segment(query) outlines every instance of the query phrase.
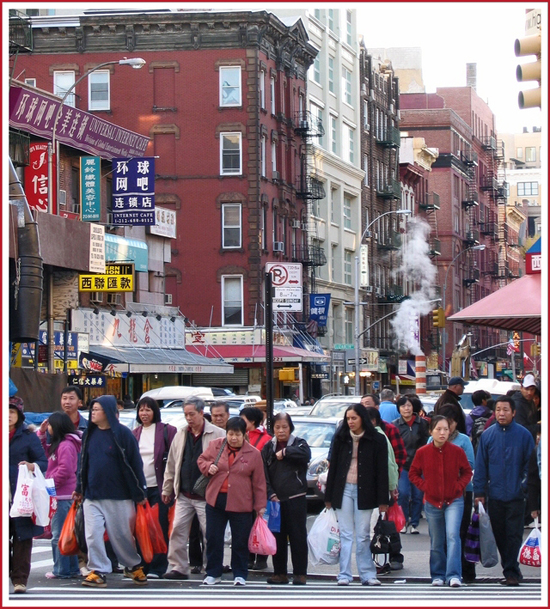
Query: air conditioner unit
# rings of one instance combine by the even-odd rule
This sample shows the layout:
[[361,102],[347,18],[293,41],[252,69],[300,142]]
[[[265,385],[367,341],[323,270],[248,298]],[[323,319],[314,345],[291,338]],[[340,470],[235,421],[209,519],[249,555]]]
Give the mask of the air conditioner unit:
[[61,190],[60,188],[59,193],[59,204],[62,205],[66,205],[66,190]]
[[277,241],[273,243],[273,251],[276,252],[283,252],[284,250],[284,242]]
[[372,294],[374,290],[373,286],[367,286],[366,285],[365,290],[367,294]]
[[280,173],[277,171],[273,171],[272,174],[272,179],[275,180],[280,180]]
[[103,293],[101,292],[91,292],[90,295],[90,302],[98,303],[102,303],[103,301]]
[[122,305],[122,295],[121,293],[117,293],[111,292],[113,293],[107,293],[107,303],[113,305]]
[[295,219],[292,219],[290,222],[291,228],[295,229],[299,229],[302,226],[300,221]]
[[370,89],[369,101],[374,101],[375,97],[374,93],[374,89]]
[[308,229],[308,223],[306,222],[302,222],[301,225],[302,230],[307,231]]
[[375,295],[378,296],[382,296],[382,289],[380,288],[376,288],[375,291]]
[[174,295],[166,293],[168,294],[165,294],[165,298],[164,299],[165,305],[171,305],[173,301],[173,296]]

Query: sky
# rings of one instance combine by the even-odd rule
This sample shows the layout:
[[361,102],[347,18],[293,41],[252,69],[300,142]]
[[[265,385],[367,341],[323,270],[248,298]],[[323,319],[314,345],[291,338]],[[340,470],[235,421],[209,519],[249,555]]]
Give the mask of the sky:
[[[351,5],[358,10],[358,32],[363,35],[367,49],[383,47],[420,47],[422,52],[423,78],[427,93],[434,92],[437,87],[466,86],[466,63],[477,63],[477,93],[488,104],[495,115],[497,131],[502,133],[521,132],[524,127],[545,126],[547,122],[547,112],[543,115],[539,109],[520,110],[517,101],[519,91],[534,87],[534,83],[519,83],[516,79],[516,68],[518,64],[534,61],[534,56],[517,58],[514,52],[515,39],[525,36],[525,8],[540,8],[543,12],[543,30],[546,39],[547,4],[510,2],[484,3],[451,2],[431,3],[370,3],[366,2]],[[544,56],[542,74],[548,74],[546,58]]]

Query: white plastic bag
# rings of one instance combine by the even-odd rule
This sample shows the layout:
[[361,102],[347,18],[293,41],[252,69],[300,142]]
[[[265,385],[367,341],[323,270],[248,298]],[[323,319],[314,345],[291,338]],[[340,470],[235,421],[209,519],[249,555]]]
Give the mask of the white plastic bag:
[[35,477],[32,489],[33,513],[36,525],[41,526],[47,526],[50,521],[50,496],[43,473],[37,465],[35,465],[34,474]]
[[537,567],[541,568],[541,534],[538,528],[538,517],[535,520],[535,528],[531,531],[529,535],[522,545],[518,557],[518,562],[523,565]]
[[493,532],[491,522],[482,502],[479,502],[478,506],[479,514],[480,549],[480,558],[482,566],[486,568],[490,568],[498,564],[498,555],[496,543]]
[[10,512],[10,517],[31,517],[34,509],[32,494],[32,490],[34,483],[34,478],[26,465],[22,464],[19,467],[16,487]]
[[310,554],[310,560],[312,565],[325,564],[335,564],[339,562],[340,546],[340,536],[338,523],[335,510],[325,508],[319,515],[315,521],[307,537]]

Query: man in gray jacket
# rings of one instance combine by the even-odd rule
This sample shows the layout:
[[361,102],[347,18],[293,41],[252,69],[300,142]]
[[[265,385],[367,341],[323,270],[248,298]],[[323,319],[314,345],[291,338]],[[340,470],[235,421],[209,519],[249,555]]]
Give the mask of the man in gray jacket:
[[205,511],[206,503],[204,498],[193,493],[193,487],[200,475],[197,463],[198,458],[213,439],[226,436],[224,430],[213,425],[204,418],[204,400],[195,396],[186,399],[183,408],[187,425],[176,434],[170,448],[165,471],[162,492],[162,499],[167,505],[175,495],[176,499],[175,510],[172,532],[170,536],[168,555],[169,571],[164,575],[164,579],[185,580],[189,578],[189,564],[187,546],[191,524],[195,513],[198,518],[204,539],[206,539],[206,516]]

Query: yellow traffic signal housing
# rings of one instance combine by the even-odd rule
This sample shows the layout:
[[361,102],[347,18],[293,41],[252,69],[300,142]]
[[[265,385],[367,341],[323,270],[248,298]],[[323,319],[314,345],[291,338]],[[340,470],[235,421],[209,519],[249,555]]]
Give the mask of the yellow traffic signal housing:
[[444,328],[445,326],[445,316],[444,311],[442,307],[437,308],[432,311],[433,322],[433,326],[435,327]]
[[541,34],[537,34],[515,40],[515,53],[517,57],[532,55],[536,55],[536,61],[531,63],[517,65],[516,75],[519,82],[537,81],[539,86],[536,88],[520,92],[518,96],[518,104],[520,109],[536,107],[541,107]]

